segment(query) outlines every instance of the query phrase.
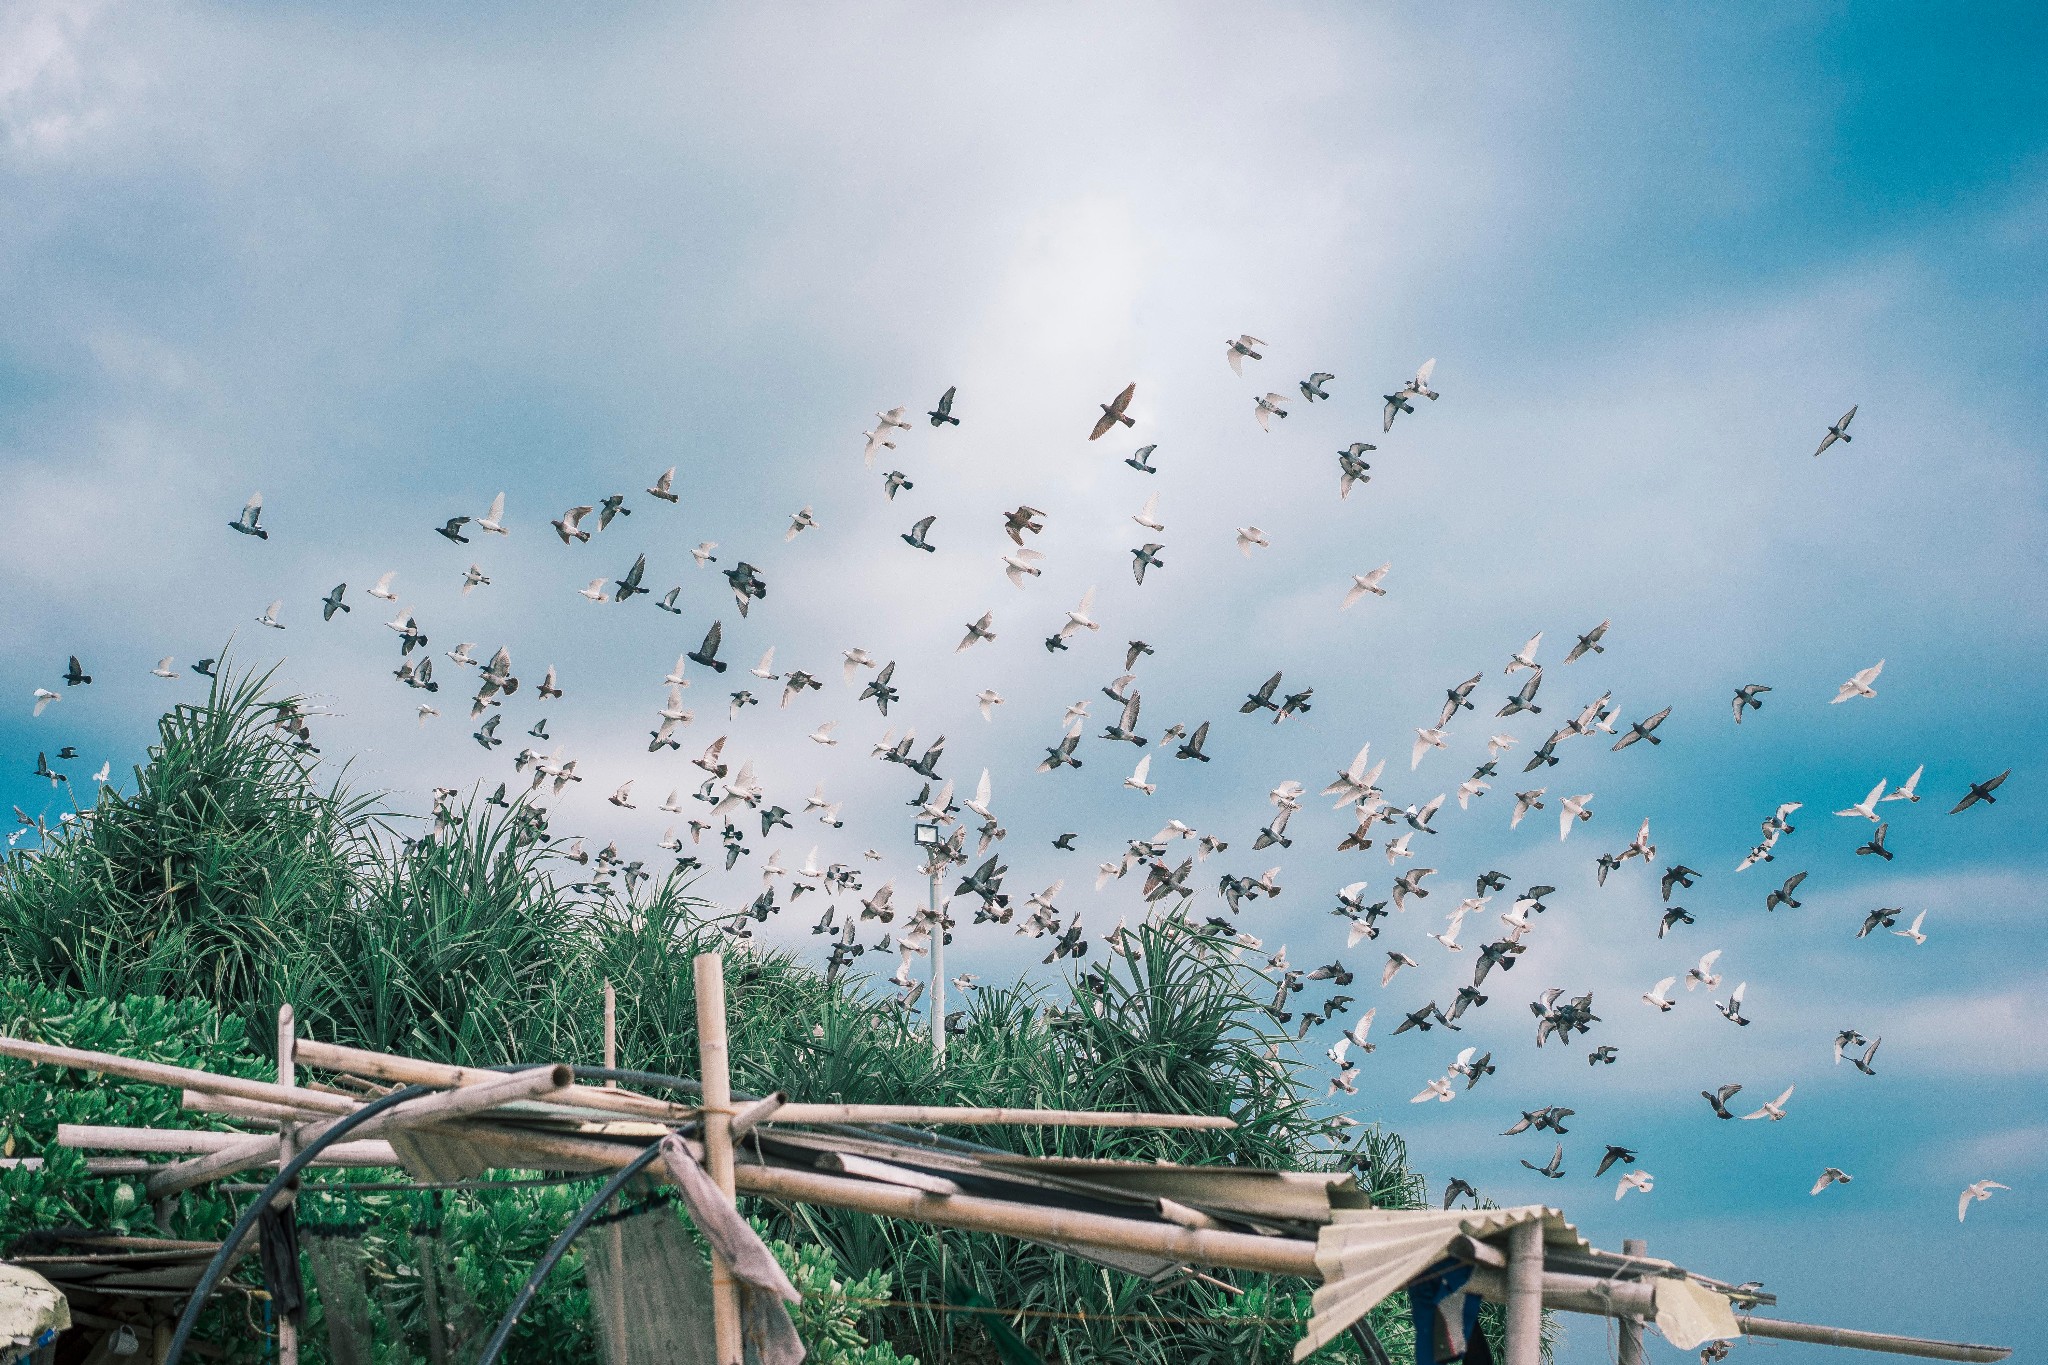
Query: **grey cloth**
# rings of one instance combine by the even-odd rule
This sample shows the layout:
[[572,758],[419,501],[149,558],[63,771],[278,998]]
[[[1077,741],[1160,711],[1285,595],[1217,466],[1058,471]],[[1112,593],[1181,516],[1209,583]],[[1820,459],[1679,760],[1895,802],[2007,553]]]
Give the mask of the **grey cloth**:
[[709,1276],[703,1252],[674,1208],[660,1205],[598,1220],[579,1241],[603,1365],[716,1365]]
[[662,1141],[661,1150],[666,1169],[683,1196],[698,1229],[717,1254],[723,1258],[738,1283],[744,1337],[762,1365],[799,1365],[807,1353],[784,1304],[802,1300],[769,1250],[725,1194],[715,1184],[680,1139],[672,1135]]

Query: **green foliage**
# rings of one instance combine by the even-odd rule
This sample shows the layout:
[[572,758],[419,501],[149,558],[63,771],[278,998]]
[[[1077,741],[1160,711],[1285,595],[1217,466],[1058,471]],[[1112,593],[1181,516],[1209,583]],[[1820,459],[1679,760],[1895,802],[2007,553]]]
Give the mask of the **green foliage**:
[[[673,874],[635,896],[573,891],[560,855],[520,812],[458,806],[412,841],[373,802],[327,786],[282,726],[299,708],[224,668],[207,702],[167,714],[132,796],[106,791],[88,816],[0,868],[0,976],[0,1024],[14,1034],[259,1076],[277,1006],[290,1000],[306,1036],[472,1065],[598,1058],[602,983],[617,988],[622,1064],[686,1076],[696,1071],[692,955],[731,944]],[[1398,1137],[1375,1127],[1340,1131],[1315,1112],[1316,1093],[1259,999],[1272,985],[1199,927],[1171,917],[1128,931],[1127,948],[1057,994],[1037,986],[975,991],[941,1070],[920,1027],[861,979],[828,979],[780,951],[727,952],[728,1017],[736,1088],[816,1101],[958,1103],[1228,1114],[1240,1125],[1229,1132],[1050,1128],[961,1133],[1034,1154],[1353,1171],[1380,1206],[1416,1207],[1424,1196]],[[801,1206],[757,1211],[807,1300],[799,1320],[824,1365],[888,1365],[908,1357],[997,1360],[982,1319],[935,1305],[988,1304],[1047,1362],[1284,1361],[1309,1309],[1297,1286],[1241,1275],[1230,1290],[1193,1280],[1158,1286],[1040,1246]],[[0,1138],[49,1159],[45,1170],[0,1172],[0,1232],[66,1223],[143,1228],[150,1215],[116,1184],[86,1179],[80,1156],[49,1146],[56,1121],[194,1125],[168,1090],[92,1083],[77,1073],[0,1063]],[[445,1201],[446,1292],[467,1323],[488,1325],[591,1185],[453,1195]],[[328,1171],[307,1201],[308,1218],[361,1223],[374,1298],[400,1351],[423,1351],[418,1222],[424,1196],[349,1190],[360,1178]],[[572,1253],[526,1315],[513,1359],[595,1360],[579,1263]],[[217,1237],[232,1211],[219,1196],[186,1196],[179,1233]],[[1390,1349],[1407,1333],[1391,1304],[1380,1311]],[[1322,1358],[1347,1362],[1356,1352],[1338,1342]]]

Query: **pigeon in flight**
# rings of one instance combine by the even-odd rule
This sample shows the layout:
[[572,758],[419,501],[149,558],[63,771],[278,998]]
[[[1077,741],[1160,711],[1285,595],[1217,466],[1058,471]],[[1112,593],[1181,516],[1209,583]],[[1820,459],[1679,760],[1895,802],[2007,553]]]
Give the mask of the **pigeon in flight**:
[[1641,740],[1646,740],[1653,745],[1659,745],[1663,741],[1653,733],[1670,716],[1672,708],[1668,706],[1642,721],[1633,724],[1630,728],[1611,748],[1617,752]]
[[436,533],[456,543],[463,544],[471,543],[468,537],[461,535],[461,528],[472,520],[468,515],[449,518],[442,526],[436,528]]
[[1558,1143],[1552,1157],[1547,1164],[1539,1167],[1525,1158],[1520,1161],[1523,1166],[1548,1178],[1561,1180],[1565,1173],[1562,1167],[1562,1144]]
[[1996,798],[1991,794],[2006,781],[2012,769],[2008,769],[1983,782],[1971,782],[1967,793],[1949,813],[1957,814],[1980,802],[1987,804],[1996,804]]
[[260,526],[260,517],[262,512],[263,500],[261,492],[257,491],[251,495],[237,519],[228,523],[229,528],[243,534],[267,541],[269,534],[268,530]]
[[1328,400],[1329,396],[1323,386],[1335,379],[1336,375],[1325,372],[1314,372],[1306,379],[1299,382],[1298,387],[1305,401]]
[[1965,1221],[1967,1212],[1971,1204],[1988,1200],[1993,1190],[2007,1190],[2011,1187],[1985,1178],[1964,1188],[1959,1199],[1957,1212],[1959,1224]]
[[1567,664],[1573,663],[1589,652],[1604,653],[1604,646],[1601,642],[1611,623],[1609,620],[1604,620],[1592,629],[1578,637],[1576,642],[1563,661]]
[[939,400],[934,410],[926,414],[932,427],[940,428],[946,425],[959,425],[959,419],[952,415],[952,409],[958,386],[949,386]]
[[[644,490],[652,497],[672,503],[678,503],[679,497],[672,488],[676,467],[671,466],[660,475],[653,484]],[[497,515],[497,505],[494,504],[493,517]]]
[[1111,402],[1100,405],[1102,415],[1095,423],[1089,438],[1093,442],[1120,423],[1127,427],[1135,425],[1134,419],[1127,414],[1127,409],[1134,395],[1135,386],[1135,381],[1125,387]]
[[1816,458],[1838,441],[1850,443],[1853,439],[1848,432],[1848,428],[1856,415],[1859,405],[1854,405],[1837,421],[1831,425],[1814,453]]
[[1160,555],[1164,548],[1163,544],[1156,542],[1149,542],[1144,545],[1132,549],[1134,578],[1137,584],[1142,585],[1148,570],[1157,567],[1164,567],[1164,562]]
[[1739,725],[1742,721],[1745,710],[1761,710],[1763,705],[1759,696],[1772,690],[1769,686],[1758,684],[1748,684],[1736,689],[1733,698],[1733,710],[1735,722]]
[[1727,1101],[1744,1088],[1739,1083],[1720,1086],[1716,1092],[1702,1091],[1700,1095],[1707,1100],[1717,1117],[1724,1120],[1732,1120],[1736,1117],[1727,1107]]
[[1243,374],[1242,365],[1244,359],[1248,358],[1255,361],[1263,359],[1263,355],[1254,348],[1267,344],[1248,334],[1243,334],[1233,341],[1226,341],[1226,358],[1234,373],[1241,378]]
[[1352,585],[1347,591],[1342,603],[1342,609],[1348,609],[1368,594],[1385,597],[1387,591],[1380,585],[1391,568],[1389,561],[1366,574],[1352,576]]
[[1263,431],[1270,431],[1269,417],[1275,416],[1284,419],[1289,415],[1284,405],[1290,400],[1284,394],[1269,392],[1255,399],[1255,416]]
[[1362,442],[1355,442],[1350,446],[1336,453],[1340,468],[1340,499],[1347,498],[1354,484],[1371,481],[1370,464],[1362,458],[1364,452],[1376,450],[1376,446]]
[[1837,694],[1829,704],[1839,704],[1854,697],[1870,698],[1876,695],[1873,684],[1882,671],[1885,661],[1881,658],[1877,664],[1858,672],[1841,684]]
[[1413,379],[1407,381],[1393,393],[1384,395],[1383,432],[1390,431],[1397,413],[1415,413],[1411,400],[1416,397],[1424,397],[1434,402],[1440,395],[1428,387],[1436,361],[1433,357],[1422,365]]
[[1834,1184],[1848,1184],[1854,1179],[1851,1175],[1834,1166],[1826,1166],[1808,1193],[1813,1196],[1817,1196]]
[[593,506],[584,505],[569,508],[560,518],[550,521],[563,544],[573,541],[589,542],[591,532],[581,527],[581,520],[595,510]]
[[915,523],[910,531],[901,535],[900,539],[913,548],[934,553],[936,547],[927,542],[926,536],[936,519],[936,515],[928,515]]
[[1148,444],[1136,450],[1124,463],[1138,472],[1150,474],[1158,472],[1156,468],[1149,463],[1150,457],[1157,448],[1156,444]]
[[1618,1201],[1631,1189],[1646,1193],[1651,1192],[1654,1187],[1654,1177],[1646,1171],[1634,1171],[1623,1174],[1619,1180],[1614,1197]]

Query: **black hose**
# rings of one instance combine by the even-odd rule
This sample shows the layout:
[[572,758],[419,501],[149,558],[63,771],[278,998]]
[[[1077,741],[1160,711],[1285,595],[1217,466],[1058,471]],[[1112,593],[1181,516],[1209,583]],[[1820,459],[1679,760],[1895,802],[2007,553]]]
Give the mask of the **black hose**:
[[504,1350],[519,1318],[547,1276],[567,1252],[574,1240],[593,1220],[604,1205],[659,1155],[661,1143],[652,1144],[612,1176],[572,1218],[534,1267],[501,1319],[478,1359],[477,1365],[494,1365]]
[[164,1365],[177,1365],[206,1304],[237,1250],[264,1210],[311,1161],[325,1149],[373,1117],[401,1103],[434,1092],[432,1087],[409,1084],[345,1115],[296,1153],[248,1206],[209,1263],[188,1298],[164,1359]]

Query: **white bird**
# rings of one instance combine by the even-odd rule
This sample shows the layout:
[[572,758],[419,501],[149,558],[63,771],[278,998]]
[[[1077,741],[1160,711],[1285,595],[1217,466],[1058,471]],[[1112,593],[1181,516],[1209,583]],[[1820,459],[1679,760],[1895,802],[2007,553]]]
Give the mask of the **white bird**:
[[1654,1177],[1646,1171],[1637,1170],[1628,1172],[1622,1175],[1616,1187],[1615,1198],[1618,1202],[1631,1188],[1644,1193],[1650,1193],[1654,1188]]
[[808,739],[822,746],[835,746],[839,742],[831,733],[837,722],[828,720],[820,724],[817,729],[810,733]]
[[775,681],[780,679],[780,675],[773,672],[773,663],[775,651],[775,646],[770,646],[764,653],[757,665],[749,671],[752,675],[765,681]]
[[785,536],[785,542],[793,541],[799,534],[818,525],[810,505],[806,505],[793,515]]
[[1881,658],[1877,664],[1860,671],[1841,684],[1837,694],[1829,704],[1839,704],[1853,697],[1874,697],[1876,693],[1873,684],[1882,671],[1885,661]]
[[1237,546],[1244,557],[1249,558],[1253,547],[1270,548],[1270,541],[1266,534],[1256,526],[1237,527],[1235,538]]
[[631,799],[631,790],[634,779],[628,779],[619,786],[607,799],[610,804],[623,809],[637,809]]
[[397,601],[397,595],[391,590],[391,586],[396,576],[397,571],[390,571],[382,575],[372,587],[368,589],[369,595],[388,601]]
[[1270,431],[1269,417],[1275,416],[1285,419],[1288,414],[1284,404],[1289,401],[1286,395],[1269,392],[1255,400],[1255,416],[1263,431]]
[[1245,333],[1232,342],[1227,342],[1226,358],[1234,373],[1242,377],[1242,362],[1246,357],[1256,360],[1264,358],[1255,348],[1267,344],[1262,341]]
[[1004,699],[993,689],[985,689],[975,696],[980,712],[985,721],[992,721],[993,707],[1002,704]]
[[1516,802],[1511,818],[1511,830],[1517,827],[1523,818],[1533,809],[1541,809],[1543,804],[1540,799],[1548,788],[1538,788],[1533,790],[1516,793]]
[[1342,609],[1349,609],[1366,594],[1385,596],[1386,591],[1380,584],[1392,567],[1390,561],[1365,574],[1352,576],[1352,585],[1347,591],[1342,604]]
[[853,684],[860,668],[875,668],[877,661],[862,648],[855,647],[842,653],[843,669],[843,677],[846,684]]
[[48,689],[37,687],[33,693],[35,700],[33,715],[40,716],[51,703],[61,700],[61,695]]
[[1536,663],[1535,655],[1542,639],[1542,631],[1533,636],[1513,657],[1503,672],[1509,674],[1522,670],[1540,670],[1540,666]]
[[1383,988],[1387,986],[1402,967],[1412,967],[1420,965],[1415,960],[1401,952],[1389,950],[1387,954],[1387,963],[1384,969],[1381,984]]
[[1091,616],[1096,590],[1092,586],[1084,595],[1077,607],[1066,614],[1066,622],[1060,627],[1059,634],[1061,638],[1065,638],[1082,628],[1099,632],[1100,626]]
[[995,819],[989,808],[992,797],[991,775],[988,769],[984,767],[978,780],[976,796],[964,803],[965,808],[987,820]]
[[1986,1178],[1972,1184],[1962,1191],[1958,1204],[1958,1223],[1965,1221],[1967,1210],[1971,1203],[1984,1201],[1989,1199],[1993,1190],[2009,1190],[2010,1187]]
[[1447,731],[1444,726],[1416,730],[1417,738],[1413,747],[1411,757],[1411,771],[1415,770],[1424,754],[1431,748],[1443,749],[1447,747]]
[[1916,945],[1922,945],[1926,942],[1927,936],[1921,929],[1927,912],[1923,910],[1918,913],[1908,929],[1901,930],[1895,929],[1891,931],[1895,936],[1910,938]]
[[1564,841],[1575,821],[1590,821],[1592,814],[1589,804],[1593,798],[1593,792],[1576,796],[1564,798],[1561,804],[1559,816],[1560,822],[1560,841]]
[[594,579],[584,588],[577,594],[589,600],[602,603],[609,600],[606,588],[606,580],[602,577]]
[[1045,558],[1042,552],[1026,547],[1020,547],[1000,556],[1008,580],[1021,589],[1025,586],[1025,578],[1041,576],[1043,571],[1036,565]]
[[100,770],[94,775],[92,780],[96,784],[107,784],[111,769],[111,760],[104,762]]
[[1139,791],[1148,796],[1152,795],[1156,789],[1156,785],[1147,781],[1152,755],[1147,754],[1141,757],[1132,775],[1124,780],[1123,786]]
[[151,672],[155,676],[160,678],[171,679],[177,676],[173,666],[174,656],[165,656]]
[[1159,495],[1155,492],[1149,496],[1142,510],[1131,518],[1137,524],[1144,528],[1157,532],[1163,532],[1166,526],[1156,517]]
[[485,585],[490,585],[491,579],[481,571],[480,566],[472,563],[465,572],[462,582],[462,593],[466,598],[476,586]]
[[1816,1196],[1835,1183],[1849,1184],[1854,1178],[1837,1167],[1827,1166],[1810,1189],[1810,1195]]
[[689,686],[686,675],[686,669],[688,661],[688,654],[680,655],[673,669],[662,681],[672,687],[685,687]]
[[1745,1120],[1768,1119],[1774,1122],[1785,1118],[1785,1106],[1797,1086],[1789,1086],[1776,1099],[1765,1103],[1758,1109],[1742,1116]]
[[1424,1103],[1433,1099],[1440,1102],[1449,1102],[1455,1098],[1455,1091],[1447,1078],[1439,1077],[1427,1082],[1423,1091],[1411,1098],[1411,1103]]
[[885,424],[878,424],[876,428],[861,432],[866,442],[863,453],[864,463],[867,468],[872,469],[875,457],[880,449],[895,449],[895,442],[887,438],[887,433],[891,428]]
[[1880,799],[1886,802],[1903,800],[1916,803],[1921,799],[1917,792],[1917,784],[1924,771],[1924,765],[1917,767],[1907,781]]
[[285,629],[283,623],[277,619],[277,615],[283,604],[281,599],[271,602],[262,615],[255,619],[258,624],[277,629]]
[[508,535],[507,529],[503,524],[503,517],[505,501],[505,494],[501,491],[495,497],[485,515],[477,519],[474,524],[481,530],[491,533]]
[[439,716],[439,712],[429,704],[423,703],[417,707],[417,723],[423,727],[427,718]]
[[1714,972],[1715,965],[1724,950],[1716,949],[1705,954],[1694,967],[1687,972],[1685,979],[1686,989],[1690,992],[1697,986],[1703,985],[1710,990],[1716,989],[1721,981],[1722,977]]
[[716,556],[710,553],[717,548],[717,542],[707,541],[702,542],[691,550],[692,557],[700,567],[716,561]]
[[1515,737],[1502,733],[1488,737],[1488,758],[1492,759],[1500,753],[1510,749],[1518,742]]
[[672,488],[676,467],[672,465],[658,477],[654,484],[645,490],[650,496],[673,503],[679,502],[679,495],[673,492]]
[[1874,808],[1883,797],[1888,782],[1882,779],[1860,802],[1848,808],[1834,812],[1837,816],[1850,817],[1861,816],[1875,823],[1881,820]]
[[1667,976],[1659,981],[1650,991],[1643,994],[1641,1000],[1662,1012],[1669,1012],[1676,1003],[1668,998],[1667,993],[1678,980],[1677,976]]

